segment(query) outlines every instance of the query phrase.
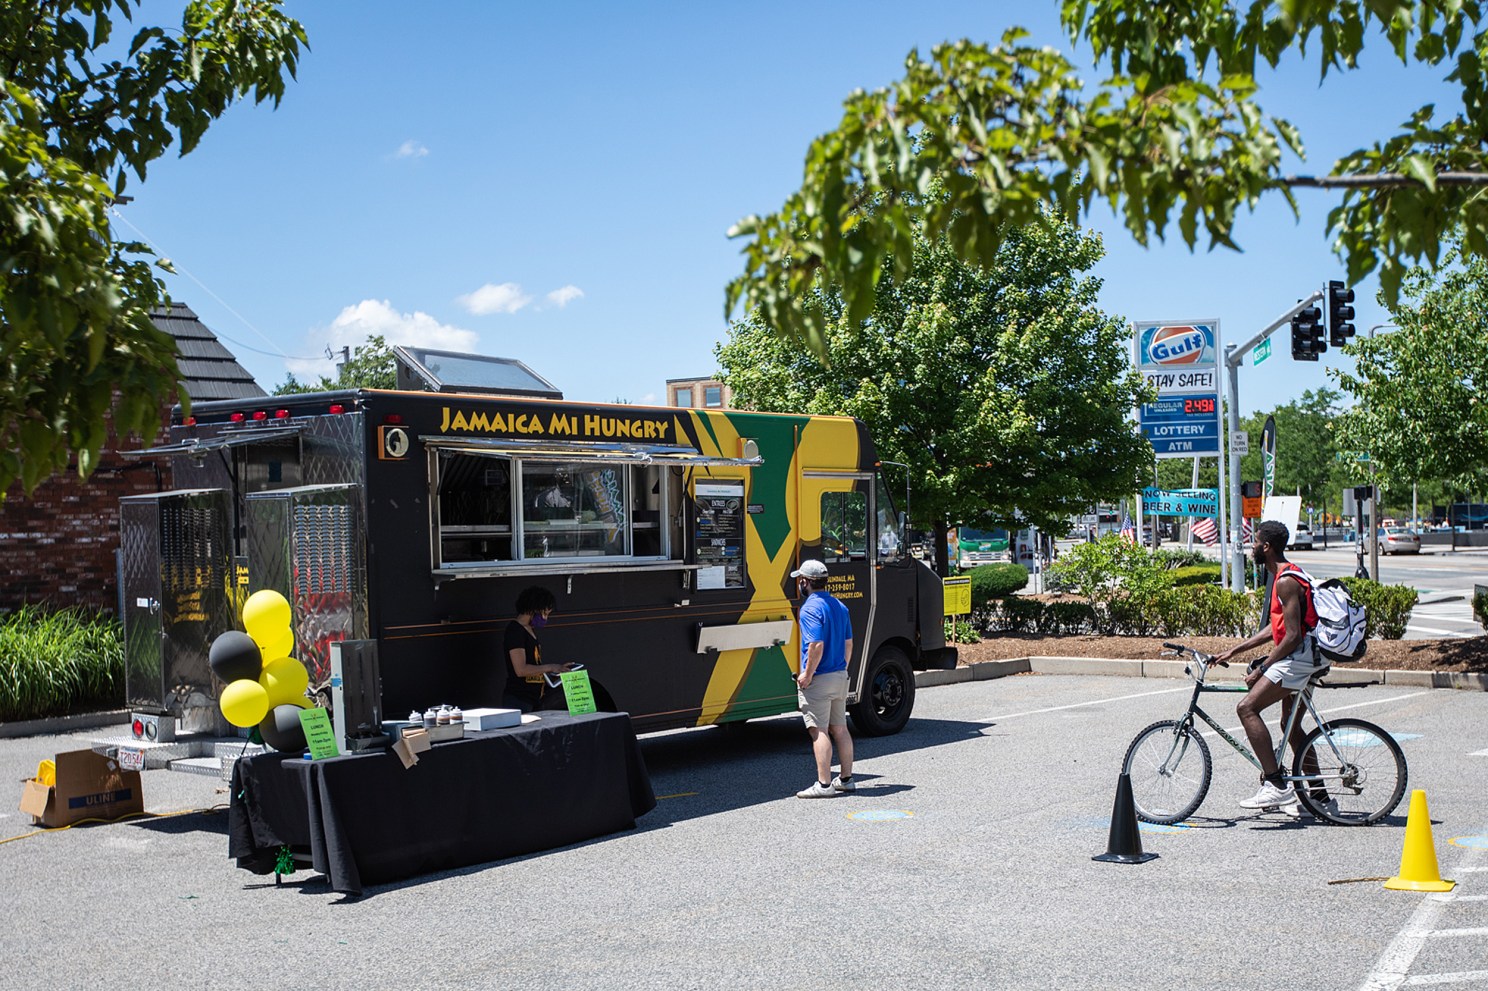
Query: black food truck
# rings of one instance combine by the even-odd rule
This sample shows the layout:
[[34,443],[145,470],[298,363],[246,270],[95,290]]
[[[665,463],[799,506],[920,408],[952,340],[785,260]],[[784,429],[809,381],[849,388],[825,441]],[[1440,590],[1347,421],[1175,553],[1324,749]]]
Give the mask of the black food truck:
[[[855,646],[850,672],[850,712],[859,733],[886,734],[902,729],[914,704],[914,668],[954,666],[955,649],[944,644],[941,582],[905,549],[904,532],[863,424],[851,418],[567,402],[518,362],[507,363],[538,386],[525,390],[430,392],[400,364],[400,390],[359,390],[202,403],[174,416],[168,442],[135,455],[171,458],[173,490],[122,499],[121,570],[129,702],[174,713],[185,730],[213,726],[219,691],[206,660],[214,636],[242,625],[237,611],[250,591],[276,589],[292,603],[296,651],[317,687],[331,676],[330,644],[341,639],[376,641],[384,714],[395,716],[433,704],[500,706],[502,637],[519,590],[536,583],[553,591],[559,605],[543,634],[544,660],[585,664],[601,709],[629,712],[638,731],[713,724],[793,711],[799,654],[790,572],[809,557],[826,562],[831,590],[850,609]],[[449,355],[446,364],[508,360]],[[433,363],[439,352],[418,352],[417,370]]]

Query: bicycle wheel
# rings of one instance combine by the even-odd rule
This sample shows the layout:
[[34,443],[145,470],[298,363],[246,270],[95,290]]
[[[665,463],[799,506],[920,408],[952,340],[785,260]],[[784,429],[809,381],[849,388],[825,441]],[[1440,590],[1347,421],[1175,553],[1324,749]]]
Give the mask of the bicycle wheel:
[[1409,776],[1406,761],[1397,741],[1381,728],[1362,719],[1340,718],[1310,732],[1293,759],[1293,776],[1316,775],[1322,780],[1311,782],[1299,780],[1293,782],[1300,801],[1315,817],[1336,825],[1367,825],[1378,821],[1396,808],[1405,793]]
[[1212,766],[1210,751],[1199,733],[1190,725],[1174,720],[1163,720],[1144,728],[1132,742],[1124,758],[1123,769],[1129,777],[1138,818],[1153,824],[1174,824],[1192,815],[1204,799],[1211,780]]

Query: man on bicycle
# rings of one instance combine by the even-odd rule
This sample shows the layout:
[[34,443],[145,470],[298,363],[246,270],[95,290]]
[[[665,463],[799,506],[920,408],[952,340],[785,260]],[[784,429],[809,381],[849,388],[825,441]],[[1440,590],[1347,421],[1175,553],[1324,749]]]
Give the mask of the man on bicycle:
[[[1298,801],[1292,785],[1284,780],[1262,712],[1278,700],[1283,701],[1282,725],[1286,725],[1297,692],[1329,664],[1318,657],[1310,631],[1318,624],[1309,584],[1290,573],[1300,570],[1284,556],[1291,535],[1285,525],[1276,521],[1264,521],[1257,526],[1254,537],[1254,561],[1268,571],[1270,588],[1268,626],[1239,645],[1216,656],[1211,664],[1226,661],[1270,642],[1271,652],[1248,672],[1244,683],[1250,688],[1236,710],[1251,745],[1263,768],[1261,788],[1255,795],[1240,802],[1240,807],[1252,809],[1291,805]],[[1299,751],[1304,736],[1299,718],[1288,740],[1295,752]]]

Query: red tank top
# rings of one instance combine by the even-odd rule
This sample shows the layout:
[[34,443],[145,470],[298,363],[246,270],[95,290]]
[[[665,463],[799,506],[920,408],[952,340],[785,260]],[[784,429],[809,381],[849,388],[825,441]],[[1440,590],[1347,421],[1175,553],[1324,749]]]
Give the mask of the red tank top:
[[[1277,591],[1277,581],[1290,571],[1300,571],[1297,565],[1289,562],[1282,566],[1273,580],[1270,605],[1270,618],[1273,641],[1278,644],[1285,638],[1284,610]],[[1311,587],[1304,581],[1298,580],[1297,584],[1301,586],[1304,596],[1303,618],[1305,628],[1304,633],[1316,626],[1318,619],[1312,596]]]

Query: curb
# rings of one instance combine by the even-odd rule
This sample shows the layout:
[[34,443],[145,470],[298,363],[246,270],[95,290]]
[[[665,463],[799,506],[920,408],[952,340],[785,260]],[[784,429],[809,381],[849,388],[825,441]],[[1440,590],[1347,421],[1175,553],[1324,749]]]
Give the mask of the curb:
[[[1047,657],[1028,657],[977,663],[952,669],[917,672],[915,678],[916,688],[994,679],[1021,673],[1045,675],[1096,675],[1153,678],[1183,678],[1185,662],[1174,660],[1122,660],[1051,656]],[[1453,672],[1356,669],[1336,669],[1327,677],[1336,684],[1353,684],[1375,682],[1391,686],[1435,688],[1488,692],[1488,674],[1473,672]],[[1243,672],[1236,669],[1215,668],[1208,677],[1217,681],[1238,681],[1243,679]]]
[[103,727],[129,724],[131,709],[107,711],[0,723],[0,739],[16,738],[43,735],[59,735]]

